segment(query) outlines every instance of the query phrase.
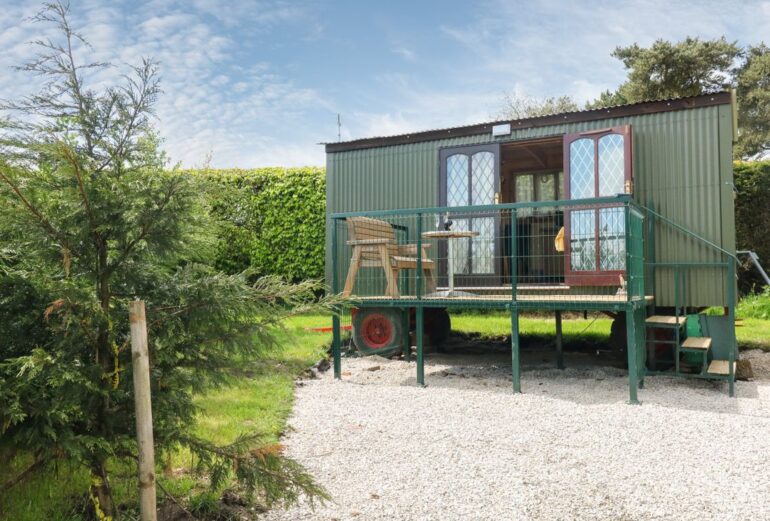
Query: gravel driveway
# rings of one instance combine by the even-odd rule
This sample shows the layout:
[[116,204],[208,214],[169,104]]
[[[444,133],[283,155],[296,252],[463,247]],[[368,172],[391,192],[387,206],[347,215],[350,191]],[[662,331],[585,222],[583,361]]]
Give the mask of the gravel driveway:
[[504,353],[479,356],[429,355],[426,364],[426,388],[415,387],[415,364],[372,357],[343,360],[343,381],[334,381],[330,370],[318,379],[300,382],[286,443],[288,454],[302,462],[333,496],[334,502],[313,511],[306,506],[267,514],[268,520],[513,520],[770,519],[770,355],[750,351],[757,380],[737,383],[737,398],[728,398],[725,384],[650,376],[640,394],[643,406],[627,405],[627,377],[624,370],[588,364],[576,354],[567,356],[568,369],[560,372],[534,354],[524,359],[521,396],[511,393],[510,364]]

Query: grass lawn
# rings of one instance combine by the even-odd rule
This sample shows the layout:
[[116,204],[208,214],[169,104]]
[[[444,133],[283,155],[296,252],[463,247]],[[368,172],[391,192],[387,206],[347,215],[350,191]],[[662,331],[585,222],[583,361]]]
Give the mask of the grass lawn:
[[[286,333],[280,334],[281,349],[277,349],[260,360],[244,364],[243,373],[228,387],[212,391],[196,400],[201,409],[197,434],[218,443],[232,442],[239,434],[259,431],[265,433],[274,442],[283,430],[293,402],[293,383],[297,376],[319,359],[330,340],[330,334],[305,331],[305,327],[329,326],[331,321],[326,316],[303,316],[290,319],[286,322]],[[0,519],[19,521],[80,521],[82,517],[73,512],[72,501],[88,489],[88,473],[78,468],[61,466],[58,470],[27,480],[0,498]],[[136,489],[135,468],[113,468],[111,481],[118,504],[123,503],[136,504]],[[185,476],[165,479],[159,471],[159,479],[174,494],[182,498],[196,491],[195,479]],[[0,468],[0,483],[4,482],[25,466],[26,461],[18,461],[13,469]],[[183,452],[174,457],[174,467],[187,467],[190,463],[190,455]],[[164,495],[158,490],[159,500]]]
[[[485,336],[508,336],[511,332],[510,312],[497,312],[496,313],[478,314],[463,313],[451,315],[453,330],[471,333],[479,333]],[[579,318],[565,318],[562,322],[562,329],[565,343],[579,341],[594,343],[607,343],[612,320],[604,315],[589,315],[587,319]],[[541,338],[546,342],[553,343],[555,336],[555,322],[554,317],[522,315],[519,320],[520,335],[533,339]]]
[[[502,312],[498,313],[478,314],[461,313],[452,315],[452,326],[455,330],[467,332],[477,332],[483,335],[496,336],[510,335],[510,314]],[[603,315],[589,316],[587,320],[580,318],[563,320],[563,331],[565,343],[571,341],[606,342],[610,331],[611,319]],[[761,349],[770,352],[770,320],[755,318],[742,318],[736,328],[737,341],[740,349]],[[521,336],[542,337],[546,341],[552,342],[555,331],[554,317],[534,317],[525,315],[520,318],[520,332]]]

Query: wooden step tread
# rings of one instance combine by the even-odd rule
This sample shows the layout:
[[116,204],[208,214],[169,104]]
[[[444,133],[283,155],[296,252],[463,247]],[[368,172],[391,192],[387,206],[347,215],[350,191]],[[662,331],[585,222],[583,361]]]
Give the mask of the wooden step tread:
[[[710,364],[708,368],[708,373],[712,374],[723,375],[729,375],[729,366],[727,360],[713,360]],[[735,374],[735,362],[733,362],[733,374]]]
[[687,349],[696,349],[707,350],[711,347],[712,339],[709,337],[688,337],[682,343],[681,347]]
[[686,321],[686,316],[683,315],[678,317],[674,316],[654,315],[646,318],[646,323],[652,325],[659,325],[670,326],[683,325]]

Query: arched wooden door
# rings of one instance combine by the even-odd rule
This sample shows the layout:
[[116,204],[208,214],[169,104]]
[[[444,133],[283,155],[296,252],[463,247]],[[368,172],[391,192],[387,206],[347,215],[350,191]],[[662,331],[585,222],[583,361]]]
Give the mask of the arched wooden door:
[[[440,150],[440,205],[450,207],[490,205],[499,203],[500,181],[500,148],[498,144],[447,148]],[[493,286],[501,284],[500,271],[500,212],[450,213],[446,216],[442,216],[442,220],[448,218],[452,220],[452,230],[470,230],[480,233],[471,239],[454,239],[454,276],[456,284],[462,286]],[[448,268],[445,262],[441,262],[439,268],[440,277],[444,280]],[[443,258],[446,253],[445,245],[440,245]]]
[[[625,234],[625,213],[622,205],[607,204],[603,205],[572,207],[565,212],[565,284],[572,286],[611,286],[620,284],[620,276],[625,276],[626,269]],[[632,160],[632,128],[627,125],[611,128],[566,135],[564,141],[565,194],[572,200],[609,197],[624,193],[632,193],[633,185]]]

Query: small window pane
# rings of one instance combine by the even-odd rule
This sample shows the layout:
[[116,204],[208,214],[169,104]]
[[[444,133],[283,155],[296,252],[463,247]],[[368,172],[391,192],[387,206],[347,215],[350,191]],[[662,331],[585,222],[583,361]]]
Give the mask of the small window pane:
[[595,241],[595,210],[570,211],[570,258],[572,271],[596,271]]
[[570,145],[570,199],[576,199],[591,198],[595,196],[594,177],[595,162],[594,143],[593,139],[582,138],[574,141]]
[[554,174],[550,173],[545,174],[541,174],[537,175],[538,183],[539,200],[542,201],[550,201],[555,200],[554,187]]
[[[469,274],[470,265],[469,260],[469,238],[459,238],[457,239],[449,239],[452,243],[454,263],[454,274]],[[453,219],[452,231],[469,231],[469,219]]]
[[599,196],[613,196],[624,192],[624,168],[625,164],[624,159],[624,136],[617,134],[610,134],[600,138],[598,146],[599,154]]
[[[534,200],[534,191],[533,176],[528,174],[529,175],[520,175],[516,176],[516,197],[515,202],[530,202]],[[532,216],[532,208],[523,208],[518,210],[518,216],[523,217]]]
[[494,273],[494,242],[495,238],[494,229],[494,218],[473,218],[472,223],[472,229],[480,234],[472,239],[472,270],[474,274],[490,274]]
[[516,202],[528,202],[533,201],[534,197],[533,180],[533,175],[520,175],[516,177]]
[[600,262],[601,270],[625,270],[625,215],[623,207],[615,208],[603,208],[599,210],[600,226],[599,234],[600,256]]
[[[535,177],[537,186],[538,201],[551,201],[555,200],[554,187],[555,182],[554,181],[555,177],[553,173],[549,173],[545,174],[539,174]],[[555,208],[546,206],[537,208],[537,213],[552,213]]]
[[486,151],[473,154],[472,159],[472,197],[471,204],[476,205],[493,204],[494,200],[495,187],[494,178],[494,153]]
[[469,165],[468,156],[461,154],[458,154],[447,157],[447,206],[465,206],[469,204],[468,198]]

